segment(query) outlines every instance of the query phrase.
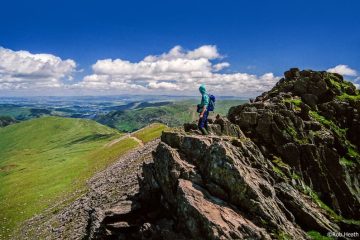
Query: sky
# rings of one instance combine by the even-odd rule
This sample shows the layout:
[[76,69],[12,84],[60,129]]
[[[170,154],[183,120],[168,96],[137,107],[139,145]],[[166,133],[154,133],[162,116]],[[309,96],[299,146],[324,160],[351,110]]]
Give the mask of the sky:
[[159,1],[71,0],[54,1],[36,0],[28,1],[8,0],[1,3],[0,26],[0,96],[98,95],[147,94],[195,95],[200,84],[204,83],[211,93],[244,97],[255,96],[269,89],[283,76],[283,72],[292,67],[303,69],[324,70],[340,73],[360,87],[360,0],[311,0],[274,1],[262,0],[226,0],[218,1],[206,0]]

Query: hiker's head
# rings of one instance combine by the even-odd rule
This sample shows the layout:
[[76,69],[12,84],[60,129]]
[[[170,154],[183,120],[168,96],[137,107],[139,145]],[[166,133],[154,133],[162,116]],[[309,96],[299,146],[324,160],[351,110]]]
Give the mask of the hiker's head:
[[206,93],[206,88],[204,84],[201,84],[199,88],[200,93],[202,94]]

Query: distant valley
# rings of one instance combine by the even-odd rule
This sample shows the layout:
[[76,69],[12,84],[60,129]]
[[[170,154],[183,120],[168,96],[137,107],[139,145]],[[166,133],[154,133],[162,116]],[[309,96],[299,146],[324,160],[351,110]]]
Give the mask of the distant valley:
[[[124,132],[131,132],[155,122],[162,123],[172,127],[179,126],[186,122],[193,121],[197,119],[195,107],[199,100],[195,97],[157,96],[146,97],[142,96],[124,96],[122,97],[44,97],[22,98],[0,98],[0,126],[8,125],[17,122],[45,116],[58,116],[63,117],[92,119],[100,123]],[[247,100],[230,97],[219,97],[216,104],[216,108],[214,114],[226,115],[228,108],[247,102]]]

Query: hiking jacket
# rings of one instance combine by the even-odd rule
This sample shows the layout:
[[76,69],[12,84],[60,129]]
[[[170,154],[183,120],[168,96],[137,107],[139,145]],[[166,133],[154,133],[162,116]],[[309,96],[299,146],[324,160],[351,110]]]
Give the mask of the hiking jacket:
[[201,108],[205,106],[207,108],[209,104],[209,102],[210,100],[208,95],[204,86],[202,86],[204,85],[200,86],[199,90],[202,96],[200,105],[199,105]]

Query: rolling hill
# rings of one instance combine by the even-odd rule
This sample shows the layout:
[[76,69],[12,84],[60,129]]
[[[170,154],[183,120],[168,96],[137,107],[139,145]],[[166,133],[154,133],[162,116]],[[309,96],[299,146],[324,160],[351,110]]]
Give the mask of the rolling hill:
[[15,123],[18,121],[13,118],[8,116],[0,116],[0,127],[4,127]]
[[[115,130],[90,120],[55,117],[43,117],[11,125],[0,129],[0,236],[7,236],[25,220],[41,212],[59,201],[70,200],[82,193],[84,184],[89,177],[108,166],[124,153],[139,146],[139,140],[132,136],[128,137]],[[162,131],[164,126],[149,126],[144,132],[140,131],[137,133],[146,140],[153,139],[161,134],[156,131]],[[148,133],[152,135],[147,137]]]

